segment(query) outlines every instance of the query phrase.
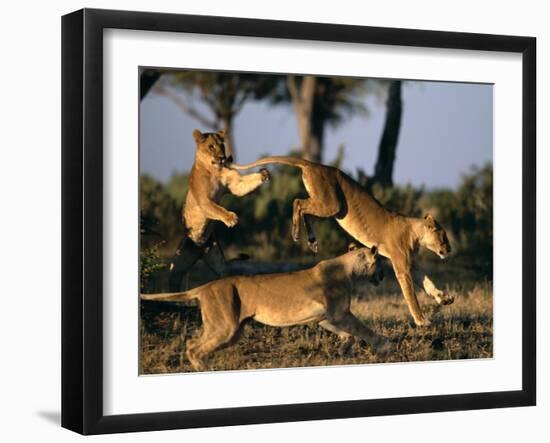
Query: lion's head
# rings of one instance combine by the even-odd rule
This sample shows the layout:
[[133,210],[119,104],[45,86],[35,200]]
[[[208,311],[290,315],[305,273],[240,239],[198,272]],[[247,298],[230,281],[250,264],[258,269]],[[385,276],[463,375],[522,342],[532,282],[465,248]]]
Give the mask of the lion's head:
[[193,132],[193,136],[196,142],[196,152],[197,158],[209,165],[223,166],[227,163],[232,162],[232,155],[225,143],[226,135],[225,131],[221,130],[213,133],[203,133],[196,128]]
[[382,268],[378,254],[378,250],[377,246],[372,246],[370,249],[366,247],[359,247],[352,242],[349,246],[349,253],[353,262],[352,271],[352,278],[360,280],[366,280],[376,286],[380,283],[384,276]]
[[420,244],[435,253],[442,259],[447,258],[451,251],[451,247],[446,233],[443,227],[436,221],[432,215],[428,214],[423,219],[423,225],[422,234],[420,238]]

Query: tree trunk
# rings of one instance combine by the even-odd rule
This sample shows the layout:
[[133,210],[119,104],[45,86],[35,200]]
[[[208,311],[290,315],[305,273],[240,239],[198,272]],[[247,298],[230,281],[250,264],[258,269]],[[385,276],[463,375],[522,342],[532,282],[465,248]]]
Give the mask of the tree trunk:
[[373,177],[374,181],[379,183],[385,187],[389,187],[393,186],[393,172],[397,146],[402,114],[402,81],[396,80],[391,83],[389,87],[387,102],[386,117],[383,133],[379,146],[378,152],[378,156]]
[[225,116],[220,118],[223,131],[224,129],[226,133],[224,142],[225,146],[225,153],[227,158],[231,158],[233,162],[236,161],[235,152],[234,140],[232,124],[234,120],[229,116]]
[[288,89],[292,99],[296,116],[302,152],[304,158],[317,162],[321,162],[324,130],[324,120],[320,114],[315,112],[315,96],[317,81],[316,76],[304,76],[299,86],[295,75],[289,75],[287,79]]
[[315,162],[320,163],[322,162],[322,154],[324,142],[324,136],[325,120],[318,110],[318,108],[314,101],[314,109],[311,116],[312,121],[311,124],[311,133],[309,141],[308,159]]
[[145,69],[141,71],[140,78],[140,102],[144,98],[154,85],[160,77],[162,75],[160,71],[152,70],[147,70]]

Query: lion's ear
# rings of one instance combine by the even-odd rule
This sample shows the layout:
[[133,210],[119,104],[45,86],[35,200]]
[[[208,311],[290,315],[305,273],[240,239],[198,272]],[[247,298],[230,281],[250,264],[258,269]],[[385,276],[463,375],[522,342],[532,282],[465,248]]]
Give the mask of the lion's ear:
[[428,226],[433,228],[436,225],[434,217],[430,214],[426,214],[424,217],[424,218],[426,221]]
[[358,249],[358,247],[356,243],[352,242],[350,244],[349,242],[348,249],[348,253],[349,251],[353,251],[357,249]]
[[225,139],[226,135],[226,130],[219,130],[218,132],[217,130],[217,135],[218,135],[223,138]]
[[203,135],[200,130],[196,129],[195,129],[192,134],[196,142],[198,142],[202,140],[204,136]]

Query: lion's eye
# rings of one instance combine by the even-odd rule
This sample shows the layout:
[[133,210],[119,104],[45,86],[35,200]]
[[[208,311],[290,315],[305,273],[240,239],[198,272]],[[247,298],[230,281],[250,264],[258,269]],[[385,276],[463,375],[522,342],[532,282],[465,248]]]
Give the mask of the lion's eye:
[[210,150],[214,149],[214,147],[211,143],[208,147],[210,148],[208,149],[212,149]]

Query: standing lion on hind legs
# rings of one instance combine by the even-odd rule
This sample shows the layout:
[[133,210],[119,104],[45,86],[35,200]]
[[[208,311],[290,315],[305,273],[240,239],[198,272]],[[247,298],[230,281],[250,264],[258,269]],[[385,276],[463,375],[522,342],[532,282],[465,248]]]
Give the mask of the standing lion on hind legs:
[[360,185],[350,177],[338,169],[294,157],[274,156],[264,158],[246,165],[230,165],[234,170],[244,170],[267,164],[283,164],[300,168],[302,172],[302,179],[309,198],[293,200],[292,236],[295,241],[299,241],[301,223],[304,224],[310,249],[316,253],[318,246],[313,228],[312,217],[326,218],[333,217],[344,230],[362,244],[368,247],[378,245],[380,254],[390,259],[397,279],[416,325],[421,326],[430,324],[429,320],[424,316],[415,294],[413,282],[419,286],[440,305],[453,304],[454,298],[439,289],[427,275],[420,274],[414,266],[414,257],[420,246],[424,247],[438,255],[441,259],[445,259],[452,250],[445,231],[431,215],[427,215],[423,218],[409,217],[391,211],[384,207]]
[[224,142],[226,137],[225,130],[211,133],[202,133],[197,129],[192,133],[196,143],[196,151],[195,160],[190,173],[189,182],[189,187],[182,210],[182,219],[185,231],[184,236],[178,247],[170,265],[169,288],[173,291],[179,290],[184,276],[199,259],[203,259],[212,270],[219,275],[224,275],[226,271],[226,261],[221,249],[213,234],[213,221],[220,221],[230,228],[235,226],[238,222],[238,215],[219,205],[221,198],[229,192],[237,196],[243,196],[253,191],[270,178],[268,171],[264,169],[257,173],[242,175],[236,171],[227,167],[227,163],[232,162],[232,154]]

